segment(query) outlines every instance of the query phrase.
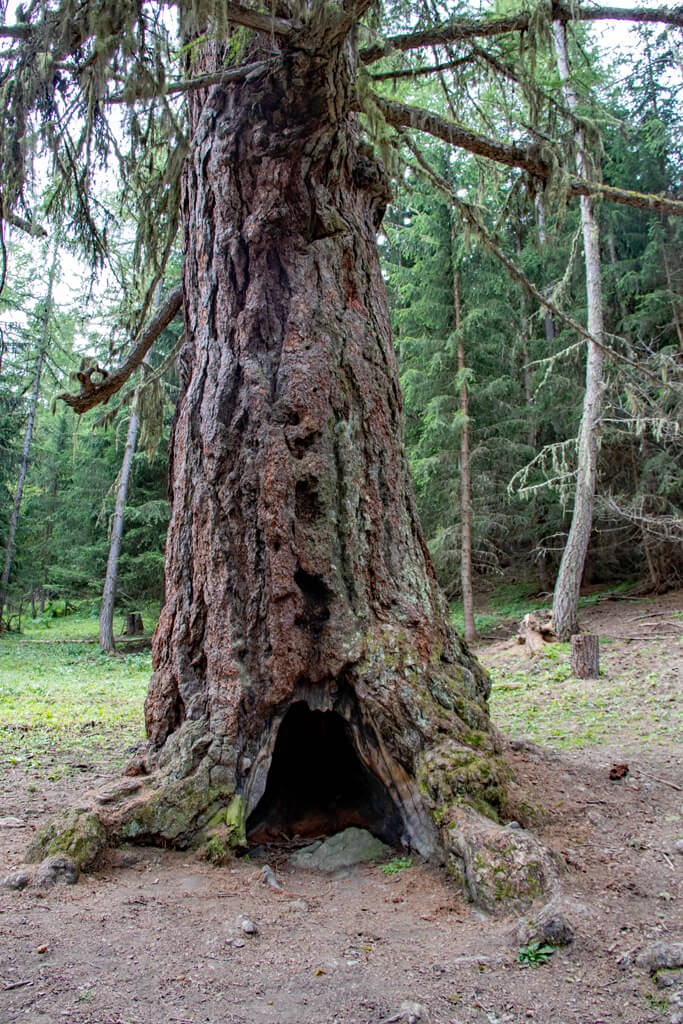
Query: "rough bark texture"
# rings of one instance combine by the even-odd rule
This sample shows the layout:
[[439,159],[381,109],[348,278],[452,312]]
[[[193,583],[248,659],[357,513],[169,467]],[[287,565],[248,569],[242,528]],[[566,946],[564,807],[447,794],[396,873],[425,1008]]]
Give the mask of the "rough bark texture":
[[578,634],[571,637],[571,664],[572,674],[579,678],[599,678],[599,636],[592,634]]
[[[173,511],[167,546],[166,601],[154,640],[154,672],[145,709],[150,747],[129,770],[152,774],[121,793],[103,795],[92,812],[109,836],[186,845],[216,829],[227,845],[244,843],[246,828],[267,826],[268,808],[287,787],[270,785],[278,763],[289,778],[316,777],[326,756],[326,736],[343,748],[358,782],[358,804],[368,803],[397,841],[444,860],[479,902],[494,907],[507,898],[529,900],[547,887],[554,873],[546,856],[524,830],[507,831],[493,821],[506,812],[505,770],[487,713],[488,678],[453,632],[419,527],[401,439],[401,402],[385,292],[374,240],[389,195],[384,171],[358,133],[352,45],[296,47],[281,43],[281,61],[266,75],[221,86],[190,97],[193,142],[184,185],[186,344],[181,354],[182,397],[175,422],[171,475]],[[70,849],[93,824],[87,814],[68,825]],[[263,57],[255,44],[247,59]],[[38,839],[39,852],[55,846]]]
[[[204,105],[194,103],[194,145],[185,188],[185,268],[187,345],[183,357],[186,391],[179,410],[173,446],[173,515],[168,539],[167,600],[155,641],[155,672],[146,707],[149,738],[158,748],[185,719],[206,719],[208,731],[223,742],[215,778],[238,783],[250,811],[264,791],[268,763],[283,712],[298,699],[352,718],[357,743],[376,742],[378,750],[366,753],[400,802],[411,840],[429,853],[435,839],[414,782],[427,731],[434,740],[447,723],[453,736],[488,726],[485,705],[489,682],[452,634],[417,522],[401,443],[401,402],[384,289],[374,241],[389,196],[384,172],[359,137],[352,105],[349,51],[342,49],[315,57],[291,51],[270,78],[214,91]],[[438,704],[430,692],[450,678],[458,680],[458,694],[444,691]]]

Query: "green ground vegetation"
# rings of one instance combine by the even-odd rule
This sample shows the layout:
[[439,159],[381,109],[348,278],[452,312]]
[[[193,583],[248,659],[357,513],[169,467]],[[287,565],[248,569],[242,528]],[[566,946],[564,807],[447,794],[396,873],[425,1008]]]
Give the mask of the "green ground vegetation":
[[[87,607],[78,613],[52,619],[28,620],[23,635],[5,634],[0,644],[0,765],[24,764],[40,777],[54,778],[102,763],[113,768],[124,763],[129,749],[143,738],[143,703],[151,671],[150,650],[127,652],[124,648],[115,658],[102,654],[96,643],[85,642],[97,635],[97,616]],[[154,625],[154,609],[148,607],[144,625]],[[117,621],[117,633],[123,623]]]
[[[75,614],[26,621],[25,633],[5,635],[0,642],[0,767],[25,766],[37,780],[58,778],[92,768],[115,771],[125,763],[129,749],[144,737],[143,705],[151,669],[150,650],[126,651],[122,645],[114,658],[101,653],[93,640],[97,632],[97,610],[85,603]],[[549,644],[538,658],[526,660],[517,652],[482,646],[477,653],[492,674],[491,710],[495,723],[506,733],[561,748],[578,748],[633,739],[648,745],[683,744],[683,697],[676,683],[676,646],[668,658],[656,640],[635,646],[601,638],[602,675],[598,681],[572,678],[567,644]],[[486,602],[490,628],[517,618],[531,606],[521,584],[500,589]],[[148,605],[141,610],[147,631],[154,626],[156,609]],[[683,613],[671,612],[683,622]],[[599,600],[598,593],[585,600]]]

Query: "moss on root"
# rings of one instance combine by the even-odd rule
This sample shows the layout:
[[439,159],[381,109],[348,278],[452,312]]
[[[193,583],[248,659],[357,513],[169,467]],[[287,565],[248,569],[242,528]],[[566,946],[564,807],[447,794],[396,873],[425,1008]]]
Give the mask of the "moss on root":
[[506,781],[509,771],[503,761],[491,751],[485,737],[479,733],[480,739],[476,749],[453,743],[444,743],[428,752],[418,771],[418,784],[431,806],[432,817],[439,826],[448,825],[453,817],[454,810],[464,805],[472,806],[478,813],[498,822],[507,799]]
[[74,808],[52,819],[42,826],[31,843],[26,855],[27,863],[37,863],[49,856],[65,853],[81,871],[86,871],[95,867],[103,851],[108,844],[108,833],[99,816],[90,809]]
[[202,836],[203,843],[202,850],[203,857],[210,862],[217,865],[229,863],[232,859],[236,851],[245,849],[247,845],[246,830],[246,809],[243,797],[239,794],[235,794],[227,807],[223,808],[212,817]]
[[194,843],[201,832],[232,799],[233,790],[208,785],[206,775],[199,773],[189,777],[167,783],[142,799],[133,802],[124,810],[118,830],[119,837],[124,840],[143,842],[159,842],[180,848],[186,848]]

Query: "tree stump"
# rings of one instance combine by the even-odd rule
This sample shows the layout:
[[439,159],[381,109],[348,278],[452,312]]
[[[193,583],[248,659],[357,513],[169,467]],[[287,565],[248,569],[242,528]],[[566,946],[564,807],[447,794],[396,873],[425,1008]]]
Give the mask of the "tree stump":
[[141,614],[137,612],[126,612],[126,625],[123,633],[128,636],[135,636],[143,634],[144,630]]
[[594,634],[579,634],[571,636],[571,669],[574,676],[580,678],[597,678],[599,674],[599,637]]

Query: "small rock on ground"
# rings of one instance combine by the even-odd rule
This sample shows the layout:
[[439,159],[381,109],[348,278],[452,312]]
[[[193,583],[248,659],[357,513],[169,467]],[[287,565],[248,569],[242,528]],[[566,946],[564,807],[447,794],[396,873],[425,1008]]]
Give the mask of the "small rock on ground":
[[59,883],[72,885],[77,883],[79,876],[78,868],[72,859],[63,854],[57,854],[46,858],[42,861],[35,872],[34,883],[37,887],[47,888]]
[[8,889],[17,891],[22,890],[32,883],[33,873],[25,869],[18,869],[5,876],[0,883],[0,888]]
[[571,944],[574,939],[574,927],[564,911],[555,902],[550,902],[531,918],[522,920],[518,929],[518,938],[521,944],[527,944],[535,942],[544,943],[554,946],[565,946]]
[[360,863],[380,860],[391,856],[393,850],[366,830],[351,827],[321,842],[316,842],[296,852],[290,859],[291,866],[302,868],[311,868],[327,872],[331,872]]
[[667,969],[675,969],[683,966],[683,943],[673,943],[657,942],[644,948],[638,955],[636,959],[636,966],[648,970],[653,974],[658,970]]

